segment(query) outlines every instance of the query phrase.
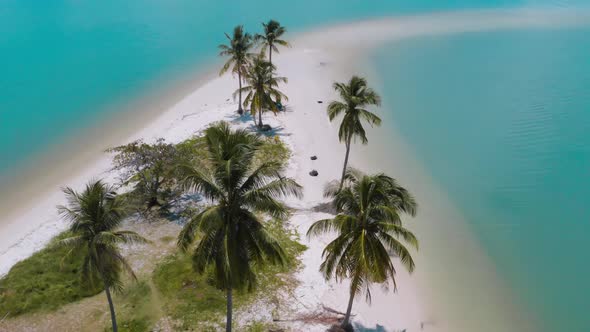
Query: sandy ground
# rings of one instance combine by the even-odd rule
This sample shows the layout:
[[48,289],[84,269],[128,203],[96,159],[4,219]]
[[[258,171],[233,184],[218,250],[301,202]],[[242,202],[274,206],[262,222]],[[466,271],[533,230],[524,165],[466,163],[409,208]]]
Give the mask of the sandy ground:
[[[567,12],[552,14],[536,11],[521,10],[516,11],[470,12],[438,14],[360,22],[328,27],[300,35],[293,42],[293,47],[273,57],[281,75],[289,78],[289,83],[281,89],[289,96],[286,112],[276,117],[267,113],[264,120],[275,128],[275,133],[289,144],[293,152],[289,174],[305,187],[304,200],[289,200],[289,204],[297,210],[290,221],[300,232],[309,249],[302,257],[304,267],[296,274],[299,284],[296,290],[291,315],[295,316],[319,310],[322,304],[344,312],[348,296],[347,283],[326,282],[318,271],[323,246],[330,240],[330,236],[309,241],[304,235],[311,222],[329,216],[312,209],[323,201],[322,192],[325,183],[339,177],[345,149],[337,140],[337,123],[330,123],[325,112],[326,104],[337,97],[331,87],[332,82],[347,80],[352,74],[371,75],[377,71],[362,61],[371,50],[384,42],[425,35],[512,28],[583,24],[590,16]],[[368,147],[353,147],[352,164],[368,170],[383,170],[397,178],[417,196],[422,209],[410,226],[417,234],[423,245],[416,257],[419,269],[412,277],[400,269],[398,277],[399,291],[394,294],[375,287],[371,306],[362,297],[358,298],[353,309],[355,322],[369,331],[519,331],[534,330],[530,318],[509,295],[509,291],[471,235],[460,214],[446,198],[444,191],[437,187],[422,166],[416,163],[408,146],[389,129],[369,131],[369,141],[374,142]],[[114,174],[109,172],[110,158],[105,155],[80,171],[74,171],[50,188],[43,188],[49,193],[34,202],[26,202],[24,212],[1,222],[0,249],[0,274],[6,273],[13,264],[43,247],[52,236],[65,229],[66,225],[57,218],[55,206],[64,201],[58,187],[66,185],[79,188],[92,177],[102,177],[114,181]],[[214,121],[225,120],[237,127],[251,127],[251,120],[237,117],[234,111],[237,107],[231,96],[237,85],[236,80],[228,75],[208,81],[126,140],[130,141],[141,138],[149,142],[161,137],[171,142],[178,142],[191,136]],[[306,326],[294,324],[292,328],[303,331],[324,331],[324,326]],[[316,178],[307,174],[314,169],[320,173]],[[314,162],[309,158],[314,155],[318,157]]]

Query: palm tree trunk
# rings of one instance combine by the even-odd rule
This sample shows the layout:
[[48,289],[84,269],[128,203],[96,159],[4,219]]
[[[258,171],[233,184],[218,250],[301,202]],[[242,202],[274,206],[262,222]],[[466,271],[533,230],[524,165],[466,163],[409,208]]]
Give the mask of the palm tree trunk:
[[349,157],[351,140],[351,136],[349,136],[346,141],[346,151],[344,163],[341,180],[339,188],[339,192],[342,189],[347,167]]
[[116,316],[114,307],[109,288],[108,286],[105,286],[105,290],[107,298],[109,305],[111,317],[112,325],[113,332],[117,332],[118,330],[116,319]]
[[231,332],[232,330],[232,306],[233,302],[232,295],[232,289],[231,287],[227,289],[227,309],[226,320],[226,332]]
[[238,72],[239,88],[239,99],[238,114],[242,115],[243,114],[242,103],[242,79],[241,70],[242,69],[238,68]]
[[351,313],[354,297],[354,294],[350,294],[350,296],[346,312],[343,322],[341,324],[342,327],[346,327],[349,324]]
[[358,277],[356,275],[351,282],[350,296],[345,316],[343,322],[341,323],[341,327],[345,327],[349,324],[353,302],[355,295],[356,285],[358,281]]
[[262,110],[261,108],[258,112],[259,118],[259,123],[258,125],[261,129],[263,125],[261,114],[262,116]]
[[269,45],[269,62],[272,66],[272,45]]

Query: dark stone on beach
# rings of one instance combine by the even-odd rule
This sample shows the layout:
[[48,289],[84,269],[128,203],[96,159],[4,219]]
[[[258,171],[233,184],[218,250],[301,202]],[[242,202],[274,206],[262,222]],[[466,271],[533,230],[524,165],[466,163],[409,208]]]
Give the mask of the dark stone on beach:
[[316,175],[317,177],[319,173],[315,170],[311,170],[313,171],[309,172],[310,176],[316,177]]
[[323,102],[324,101],[318,100],[317,103],[322,104]]
[[260,126],[260,131],[265,132],[271,131],[272,129],[272,127],[270,125],[266,124],[264,124],[261,128]]
[[313,160],[317,160],[318,159],[317,156],[314,155],[313,157],[312,155],[310,159]]

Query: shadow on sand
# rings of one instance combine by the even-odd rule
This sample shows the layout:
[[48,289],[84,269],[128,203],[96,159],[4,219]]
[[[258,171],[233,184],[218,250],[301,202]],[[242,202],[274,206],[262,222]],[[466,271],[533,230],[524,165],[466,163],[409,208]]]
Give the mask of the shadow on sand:
[[[387,331],[383,326],[376,324],[376,326],[374,327],[366,327],[359,323],[354,323],[354,331],[359,332],[387,332]],[[402,330],[396,331],[391,331],[394,332],[406,332],[406,328]]]

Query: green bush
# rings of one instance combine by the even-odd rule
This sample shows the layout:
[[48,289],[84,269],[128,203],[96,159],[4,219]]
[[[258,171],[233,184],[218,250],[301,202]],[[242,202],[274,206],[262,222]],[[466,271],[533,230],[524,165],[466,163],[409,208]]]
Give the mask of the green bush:
[[[80,274],[84,252],[78,252],[68,255],[68,249],[63,248],[55,249],[46,248],[34,254],[30,257],[14,265],[7,275],[0,280],[0,316],[4,317],[8,312],[8,318],[31,312],[54,310],[65,304],[73,302],[100,293],[104,287],[98,282],[94,285],[82,282]],[[68,233],[63,233],[54,239],[53,242],[71,235]]]
[[[197,329],[202,331],[220,329],[218,324],[224,320],[226,307],[225,292],[216,288],[209,281],[209,273],[198,274],[193,270],[192,261],[189,255],[178,253],[170,256],[155,269],[153,276],[154,284],[162,295],[165,303],[164,311],[174,319],[182,322],[182,329]],[[280,287],[287,286],[280,274],[294,271],[300,263],[297,257],[307,248],[297,241],[297,234],[295,230],[287,228],[283,222],[278,220],[271,220],[265,224],[267,228],[278,240],[286,253],[288,262],[286,266],[264,266],[258,270],[258,287],[253,293],[235,292],[234,301],[234,309],[250,303],[259,295],[272,296]],[[247,328],[252,331],[262,328],[260,324],[255,324]]]
[[183,322],[183,328],[194,327],[203,323],[218,321],[225,312],[225,299],[224,292],[220,291],[207,282],[207,275],[199,275],[192,269],[192,262],[189,256],[179,253],[169,257],[161,264],[156,269],[153,275],[154,283],[164,298],[165,305],[164,309],[172,318]]

